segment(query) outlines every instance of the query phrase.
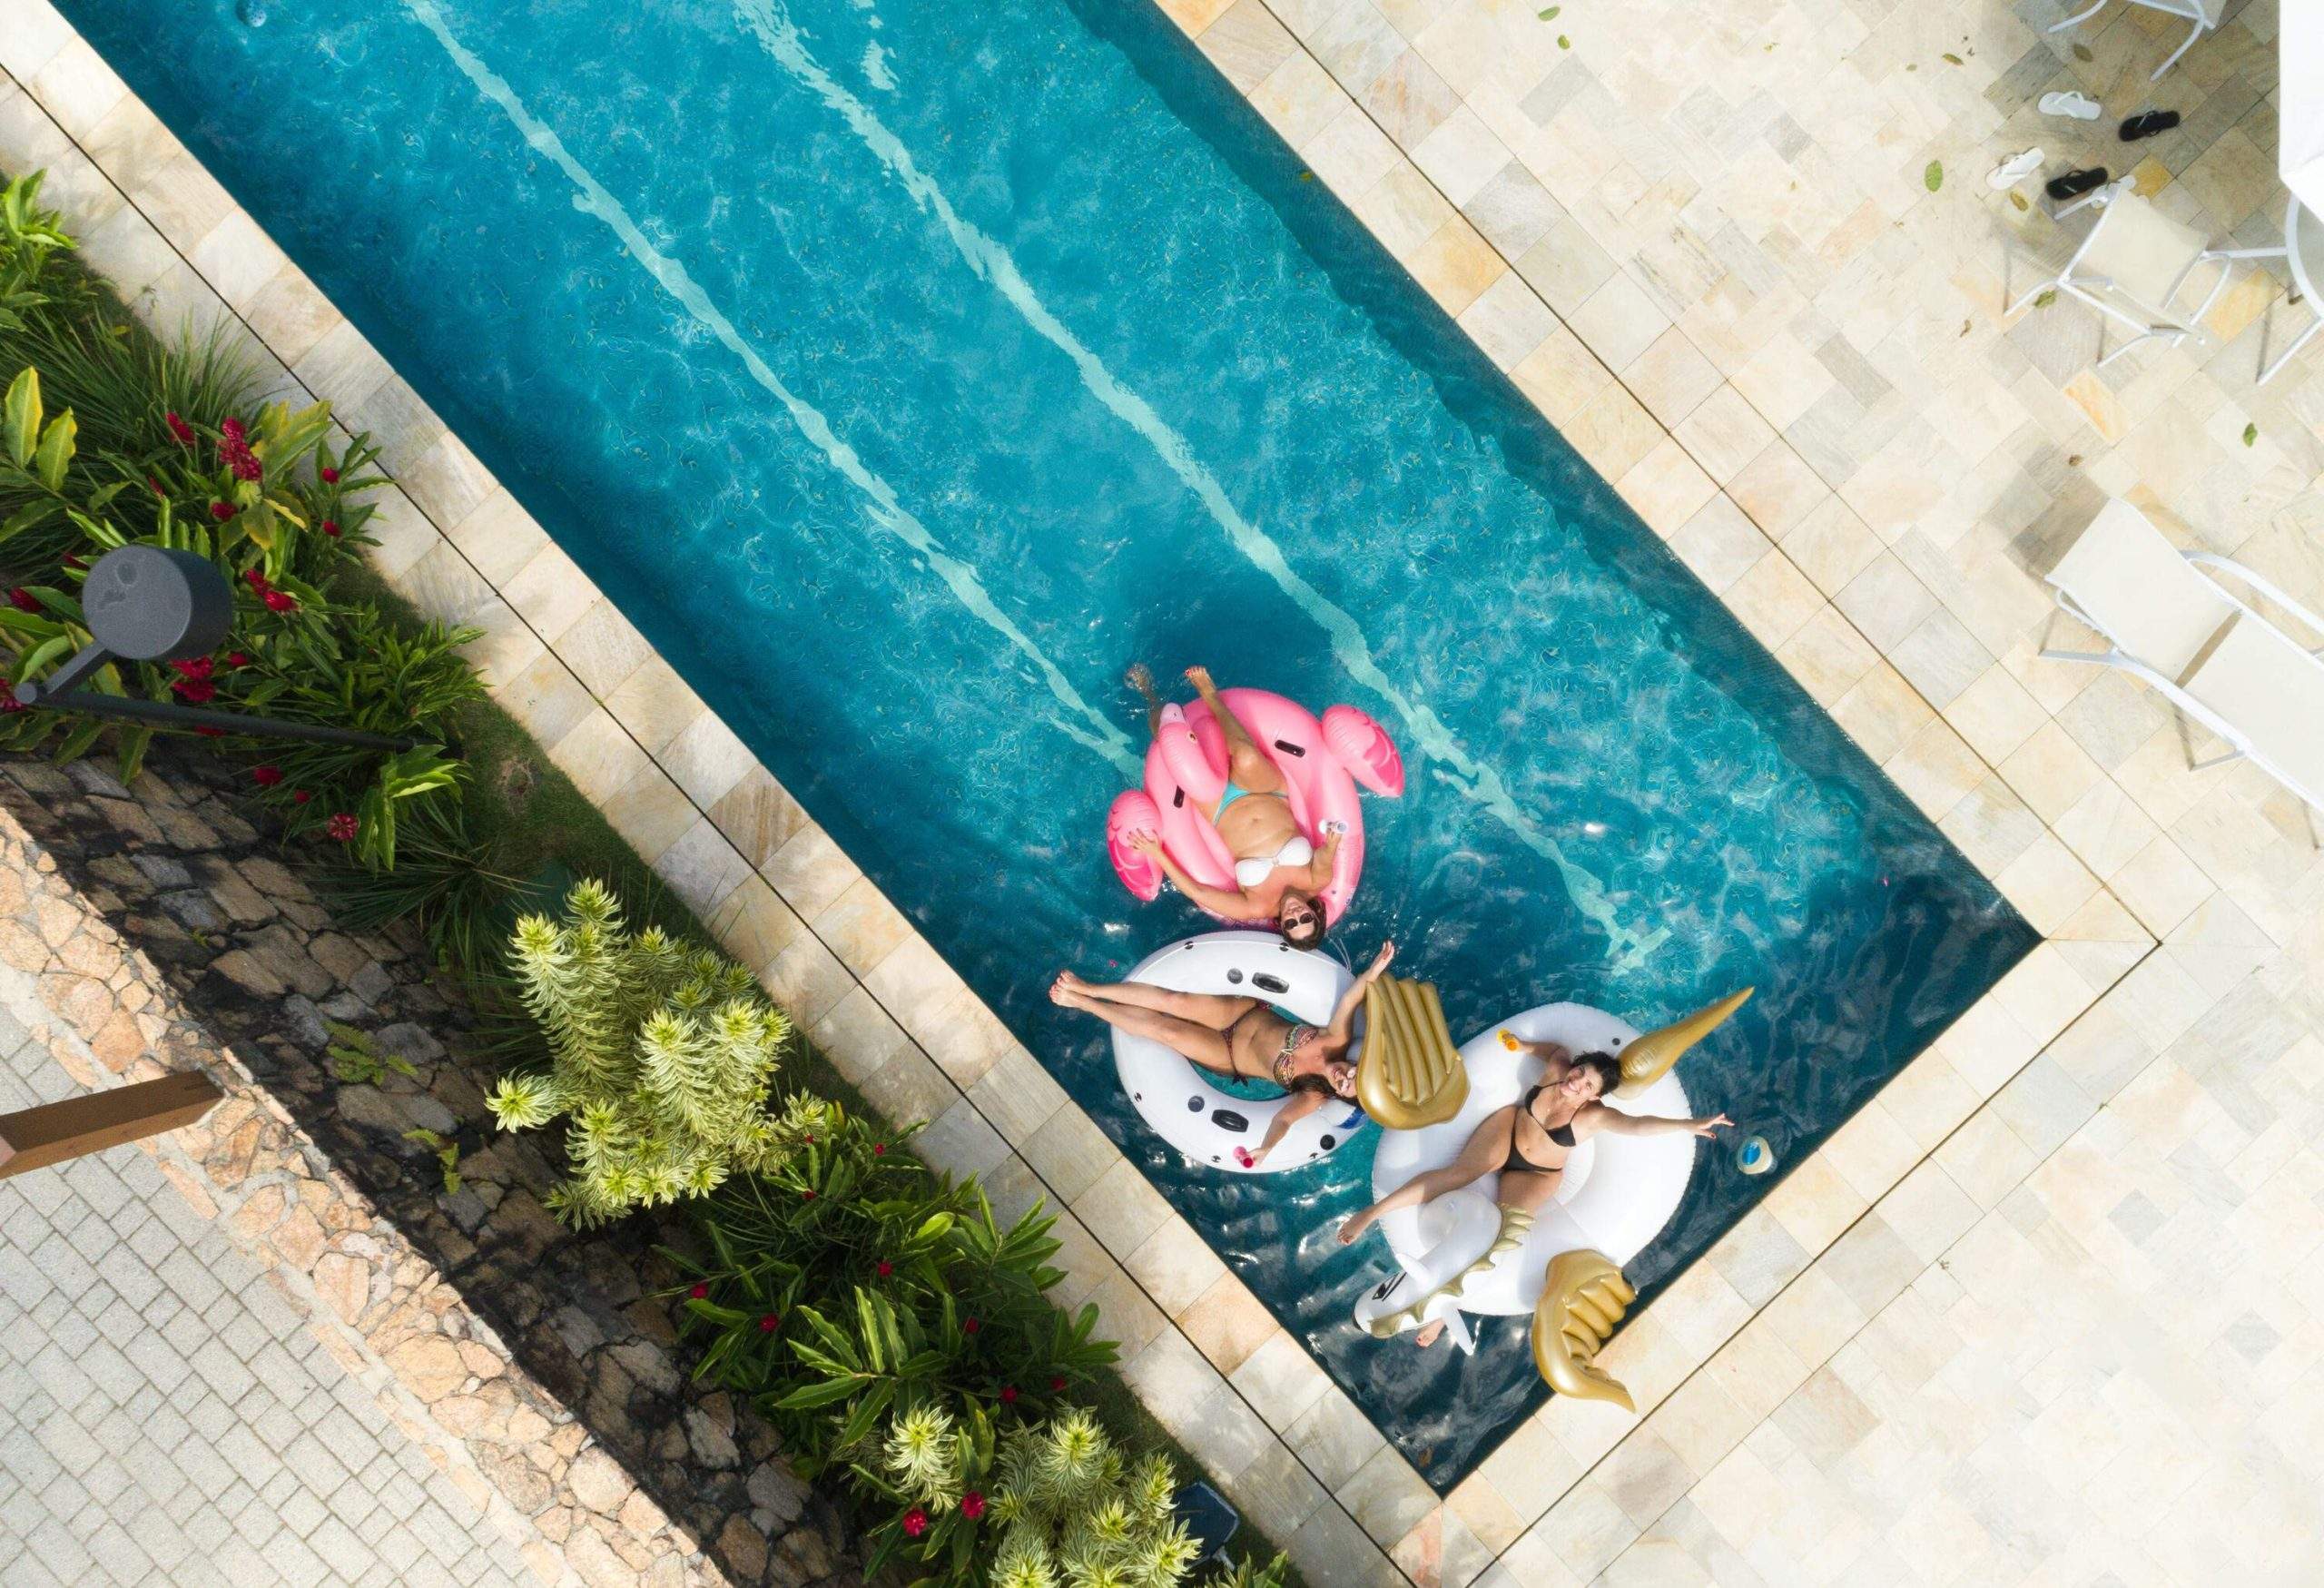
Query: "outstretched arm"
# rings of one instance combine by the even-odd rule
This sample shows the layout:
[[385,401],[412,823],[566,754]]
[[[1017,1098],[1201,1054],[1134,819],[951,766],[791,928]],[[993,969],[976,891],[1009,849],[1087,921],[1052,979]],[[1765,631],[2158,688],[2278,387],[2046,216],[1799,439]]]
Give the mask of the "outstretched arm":
[[1131,833],[1128,841],[1135,850],[1155,860],[1179,892],[1198,907],[1232,920],[1258,919],[1261,915],[1246,893],[1209,887],[1189,877],[1167,853],[1157,838],[1148,833]]
[[1633,1116],[1602,1104],[1592,1104],[1577,1118],[1578,1137],[1601,1132],[1635,1137],[1682,1134],[1708,1137],[1719,1128],[1731,1128],[1734,1122],[1723,1113],[1701,1119]]
[[1392,941],[1384,941],[1372,963],[1342,995],[1325,1029],[1326,1041],[1343,1049],[1352,1041],[1354,1017],[1374,984],[1393,961],[1395,948]]
[[1315,1091],[1303,1090],[1291,1094],[1275,1115],[1257,1149],[1248,1151],[1237,1147],[1236,1155],[1245,1167],[1253,1167],[1266,1158],[1286,1134],[1292,1125],[1312,1114],[1325,1104],[1326,1099]]

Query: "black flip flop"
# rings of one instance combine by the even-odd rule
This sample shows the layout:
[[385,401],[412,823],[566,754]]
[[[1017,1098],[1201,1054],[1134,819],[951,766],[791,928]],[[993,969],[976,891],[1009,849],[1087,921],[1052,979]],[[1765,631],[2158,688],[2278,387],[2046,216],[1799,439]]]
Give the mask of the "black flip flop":
[[2064,202],[2106,184],[2111,175],[2105,168],[2090,168],[2066,173],[2046,183],[2044,191],[2054,202]]
[[2141,113],[2124,121],[2120,127],[2120,140],[2126,143],[2151,137],[2176,127],[2181,123],[2181,113],[2175,111],[2159,111]]

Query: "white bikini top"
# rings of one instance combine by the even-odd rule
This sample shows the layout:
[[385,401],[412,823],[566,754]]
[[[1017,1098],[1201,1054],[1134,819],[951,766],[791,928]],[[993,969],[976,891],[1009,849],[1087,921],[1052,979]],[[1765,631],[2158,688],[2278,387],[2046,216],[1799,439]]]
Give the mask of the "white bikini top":
[[1305,836],[1294,834],[1273,857],[1253,857],[1237,860],[1235,864],[1235,876],[1238,885],[1246,890],[1262,885],[1277,866],[1306,866],[1314,860],[1314,849]]

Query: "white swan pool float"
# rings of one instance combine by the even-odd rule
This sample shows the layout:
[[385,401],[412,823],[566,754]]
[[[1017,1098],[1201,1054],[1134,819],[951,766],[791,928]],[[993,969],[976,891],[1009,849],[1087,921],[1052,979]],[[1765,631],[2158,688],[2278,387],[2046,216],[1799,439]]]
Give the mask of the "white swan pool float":
[[[1355,1102],[1334,1101],[1293,1123],[1277,1147],[1256,1166],[1246,1168],[1236,1159],[1235,1148],[1256,1149],[1289,1097],[1249,1098],[1226,1091],[1217,1077],[1159,1041],[1115,1030],[1111,1035],[1120,1083],[1143,1119],[1163,1139],[1196,1164],[1236,1174],[1274,1174],[1305,1167],[1331,1153],[1370,1122]],[[1310,1025],[1324,1026],[1354,978],[1344,965],[1324,954],[1293,949],[1274,932],[1234,931],[1209,933],[1172,943],[1140,962],[1124,979],[1177,991],[1261,998]]]

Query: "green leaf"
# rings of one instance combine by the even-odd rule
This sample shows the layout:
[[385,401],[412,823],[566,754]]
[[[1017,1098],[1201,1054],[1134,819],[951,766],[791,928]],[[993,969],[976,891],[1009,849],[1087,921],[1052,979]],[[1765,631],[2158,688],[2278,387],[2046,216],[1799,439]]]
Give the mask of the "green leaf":
[[2015,207],[2022,212],[2030,211],[2030,204],[2024,196],[2021,193],[2013,190],[2009,195],[2011,201]]
[[940,1211],[930,1216],[921,1225],[915,1234],[915,1240],[924,1242],[931,1242],[941,1238],[952,1228],[954,1222],[951,1213]]
[[2038,310],[2051,306],[2056,301],[2056,293],[2054,290],[2049,290],[2039,294],[2034,301],[2033,307]]
[[2072,53],[2077,60],[2085,63],[2094,62],[2094,54],[2086,45],[2077,43],[2072,45]]
[[2258,438],[2259,432],[2256,423],[2247,423],[2242,433],[2242,443],[2247,449],[2254,446]]
[[69,409],[45,427],[36,449],[34,468],[43,485],[52,491],[61,491],[68,466],[76,449],[77,422]]
[[827,1379],[798,1388],[777,1399],[773,1404],[777,1408],[793,1410],[810,1409],[833,1404],[854,1395],[863,1382],[852,1376]]
[[1539,20],[1547,21],[1555,19],[1561,13],[1561,5],[1552,5],[1537,13]]
[[28,367],[17,375],[8,389],[0,409],[5,414],[5,442],[8,459],[20,469],[27,466],[33,458],[41,428],[43,410],[37,370]]
[[55,510],[54,503],[43,501],[26,506],[0,523],[0,544],[4,544],[24,531],[36,527],[49,518]]
[[1946,62],[1957,66],[1965,64],[1962,56],[1947,52],[1943,54],[1941,58]]
[[1933,193],[1937,192],[1942,188],[1944,181],[1944,171],[1941,162],[1931,161],[1924,171],[1924,182],[1927,191]]
[[1569,35],[1560,35],[1557,40],[1558,46],[1562,51],[1569,50],[1572,47]]

